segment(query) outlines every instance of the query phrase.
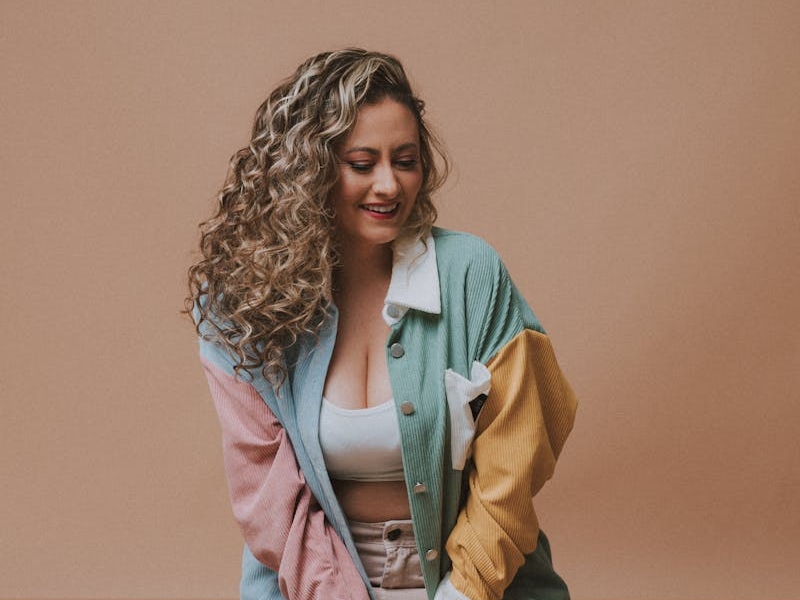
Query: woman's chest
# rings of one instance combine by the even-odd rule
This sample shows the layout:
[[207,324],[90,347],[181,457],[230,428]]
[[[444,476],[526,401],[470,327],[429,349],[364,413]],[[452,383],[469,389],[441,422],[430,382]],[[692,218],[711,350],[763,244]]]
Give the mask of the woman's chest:
[[382,404],[390,400],[392,396],[386,353],[386,340],[391,330],[378,313],[376,315],[352,312],[340,315],[332,356],[326,372],[324,394],[327,400],[336,406],[353,409],[365,408]]

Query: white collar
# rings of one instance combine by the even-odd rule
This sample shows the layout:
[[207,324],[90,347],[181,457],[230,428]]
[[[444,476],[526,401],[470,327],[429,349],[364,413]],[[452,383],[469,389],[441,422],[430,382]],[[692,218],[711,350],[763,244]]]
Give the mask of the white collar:
[[432,235],[428,234],[424,240],[420,238],[398,238],[393,244],[393,265],[390,283],[382,313],[384,319],[390,326],[396,324],[410,308],[434,314],[441,314],[441,308],[439,279],[434,240]]

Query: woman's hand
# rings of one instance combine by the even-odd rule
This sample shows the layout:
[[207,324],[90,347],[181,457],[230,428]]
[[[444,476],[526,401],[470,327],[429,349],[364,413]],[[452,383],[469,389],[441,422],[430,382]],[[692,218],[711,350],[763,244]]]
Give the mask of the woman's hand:
[[454,587],[450,580],[450,576],[451,572],[448,572],[442,580],[437,588],[434,598],[434,600],[472,600]]

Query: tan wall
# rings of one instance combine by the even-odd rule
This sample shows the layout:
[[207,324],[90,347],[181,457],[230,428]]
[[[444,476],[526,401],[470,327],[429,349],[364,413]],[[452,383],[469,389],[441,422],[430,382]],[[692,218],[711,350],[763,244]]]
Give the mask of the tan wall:
[[539,511],[553,542],[555,562],[570,583],[576,600],[614,600],[798,598],[800,363],[798,300],[800,290],[800,4],[792,1],[640,2],[274,2],[0,2],[2,86],[0,145],[0,227],[2,346],[0,441],[0,598],[235,598],[241,541],[228,509],[216,425],[189,324],[178,314],[199,220],[209,213],[230,154],[245,142],[252,114],[265,93],[307,55],[352,43],[392,52],[403,58],[453,155],[458,170],[440,198],[441,224],[482,234],[496,246],[551,334],[582,401],[578,422],[556,477],[540,496]]

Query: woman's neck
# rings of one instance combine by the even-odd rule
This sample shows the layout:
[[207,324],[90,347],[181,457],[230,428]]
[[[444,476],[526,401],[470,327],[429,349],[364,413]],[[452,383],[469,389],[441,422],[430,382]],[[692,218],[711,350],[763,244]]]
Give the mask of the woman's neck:
[[377,286],[385,290],[391,277],[392,265],[392,250],[390,244],[376,246],[363,246],[345,245],[340,251],[340,260],[334,275],[335,295],[366,291]]

